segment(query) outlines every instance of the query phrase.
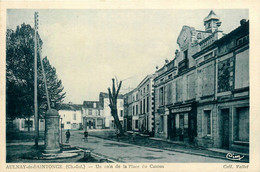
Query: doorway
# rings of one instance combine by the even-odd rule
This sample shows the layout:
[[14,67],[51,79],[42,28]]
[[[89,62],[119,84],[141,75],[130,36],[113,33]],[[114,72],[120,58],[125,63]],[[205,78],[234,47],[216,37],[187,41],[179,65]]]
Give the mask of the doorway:
[[221,112],[222,123],[221,126],[222,128],[222,132],[220,132],[222,136],[222,148],[227,149],[229,149],[229,109],[222,109]]
[[169,115],[168,118],[168,139],[173,140],[174,140],[175,132],[176,132],[175,129],[175,124],[174,126],[175,122],[175,116],[173,115]]

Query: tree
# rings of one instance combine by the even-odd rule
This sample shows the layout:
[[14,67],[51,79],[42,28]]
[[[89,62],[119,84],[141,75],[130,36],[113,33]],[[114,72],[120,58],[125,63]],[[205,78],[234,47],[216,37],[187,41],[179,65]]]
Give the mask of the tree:
[[121,80],[119,84],[117,89],[116,91],[114,77],[112,80],[112,93],[110,88],[108,88],[109,98],[109,102],[110,102],[109,106],[111,110],[111,115],[113,116],[116,126],[119,131],[119,135],[124,135],[124,132],[121,124],[118,117],[117,104],[117,97],[118,97],[122,82]]
[[[30,25],[22,24],[21,26],[17,26],[16,31],[8,29],[6,33],[6,103],[6,107],[7,117],[11,119],[20,118],[26,118],[29,120],[34,113],[34,29]],[[61,103],[64,98],[66,93],[63,93],[63,88],[61,80],[58,79],[55,68],[51,66],[46,56],[43,60],[43,64],[45,68],[46,75],[48,88],[52,102],[57,103]],[[47,108],[47,103],[44,83],[43,78],[42,71],[39,59],[38,58],[37,64],[38,68],[37,70],[38,76],[38,98],[39,114],[44,114]],[[41,40],[39,35],[37,35],[39,39],[40,45],[39,49],[40,51],[43,43]],[[30,129],[28,124],[28,131]],[[39,54],[36,56],[39,58]]]

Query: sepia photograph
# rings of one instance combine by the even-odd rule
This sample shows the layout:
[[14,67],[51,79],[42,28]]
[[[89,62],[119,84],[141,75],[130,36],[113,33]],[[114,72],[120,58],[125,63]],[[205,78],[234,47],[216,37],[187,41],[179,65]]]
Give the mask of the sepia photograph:
[[[157,165],[149,165],[150,168],[163,168],[162,163],[225,163],[227,168],[234,168],[231,163],[243,164],[240,168],[248,168],[250,152],[250,81],[249,72],[250,50],[249,9],[221,9],[212,7],[207,9],[41,9],[32,9],[12,8],[6,9],[5,50],[5,128],[1,128],[5,132],[6,168],[16,168],[7,164],[16,163],[28,163],[35,167],[34,163],[41,163],[37,168],[48,169],[51,163],[64,163],[71,164],[71,169],[85,169],[85,163],[109,164],[132,163],[157,163]],[[132,168],[139,168],[137,164],[132,164]]]

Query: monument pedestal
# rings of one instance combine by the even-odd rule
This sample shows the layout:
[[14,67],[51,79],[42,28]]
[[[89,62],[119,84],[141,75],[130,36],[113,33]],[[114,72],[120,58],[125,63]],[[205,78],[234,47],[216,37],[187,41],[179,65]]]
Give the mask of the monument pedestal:
[[59,115],[57,110],[53,109],[49,109],[46,113],[45,118],[45,152],[48,153],[55,153],[60,152],[59,137]]

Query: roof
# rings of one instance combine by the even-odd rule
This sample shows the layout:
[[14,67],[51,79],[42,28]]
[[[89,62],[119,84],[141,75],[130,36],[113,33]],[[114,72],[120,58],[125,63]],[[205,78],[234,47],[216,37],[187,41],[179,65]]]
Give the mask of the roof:
[[211,10],[207,17],[204,18],[204,22],[206,22],[210,20],[219,20],[219,18],[215,13],[213,10]]
[[[97,101],[84,101],[83,104],[83,108],[93,108],[97,109],[101,107],[99,102]],[[96,106],[93,105],[96,104]]]
[[75,110],[73,111],[77,110],[81,110],[82,106],[83,105],[78,104],[66,103],[62,103],[64,104],[60,104],[59,109],[60,110]]

